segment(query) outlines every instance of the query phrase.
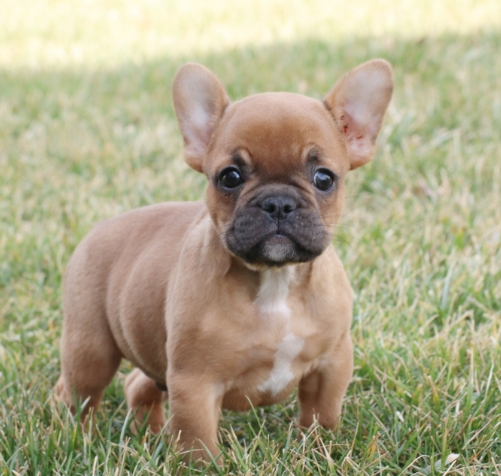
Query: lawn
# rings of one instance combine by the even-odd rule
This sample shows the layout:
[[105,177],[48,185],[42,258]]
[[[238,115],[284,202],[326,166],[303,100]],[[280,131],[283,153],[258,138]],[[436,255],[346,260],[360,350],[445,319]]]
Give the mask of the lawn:
[[[338,475],[501,475],[501,2],[497,0],[457,0],[247,1],[73,0],[0,0],[0,177],[0,475],[147,475],[151,474]],[[96,222],[131,208],[167,200],[200,200],[204,196],[205,178],[185,166],[170,94],[171,79],[180,64],[195,60],[212,68],[234,99],[265,90],[288,90],[321,98],[343,72],[372,57],[384,57],[395,66],[396,89],[382,130],[375,161],[349,175],[347,204],[334,241],[356,294],[352,333],[355,346],[355,374],[346,398],[340,429],[332,433],[316,427],[303,436],[296,427],[297,399],[246,414],[224,413],[221,423],[223,468],[186,468],[165,439],[146,432],[131,435],[121,384],[131,365],[124,363],[105,396],[94,428],[82,428],[54,399],[52,391],[59,372],[59,338],[61,331],[61,277],[72,250]]]

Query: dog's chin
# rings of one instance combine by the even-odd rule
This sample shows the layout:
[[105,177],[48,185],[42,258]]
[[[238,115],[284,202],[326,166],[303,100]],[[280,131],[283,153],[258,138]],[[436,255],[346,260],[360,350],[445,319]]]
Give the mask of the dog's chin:
[[310,261],[320,255],[323,250],[310,250],[305,248],[289,237],[281,234],[276,234],[262,240],[250,249],[246,250],[230,250],[239,257],[252,269],[266,267],[279,267],[291,264]]
[[281,265],[285,264],[294,258],[295,252],[295,245],[290,238],[286,237],[286,236],[278,234],[264,241],[262,245],[262,255],[268,262],[278,264],[276,265]]

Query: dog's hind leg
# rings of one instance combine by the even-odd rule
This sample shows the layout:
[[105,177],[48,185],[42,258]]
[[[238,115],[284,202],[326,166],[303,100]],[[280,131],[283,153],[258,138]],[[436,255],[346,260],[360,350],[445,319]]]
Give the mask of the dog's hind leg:
[[154,433],[158,433],[162,431],[166,423],[164,411],[164,403],[167,398],[167,392],[159,389],[155,381],[144,374],[140,369],[136,368],[127,376],[124,385],[126,398],[129,409],[135,412],[135,420],[131,426],[132,431],[136,433],[138,429],[144,424],[148,425]]
[[85,310],[79,310],[78,315],[66,315],[61,343],[61,374],[55,389],[58,397],[76,414],[79,405],[85,404],[81,410],[82,421],[91,409],[97,408],[104,392],[119,367],[122,356],[108,326],[106,319],[91,312],[93,307],[89,304]]

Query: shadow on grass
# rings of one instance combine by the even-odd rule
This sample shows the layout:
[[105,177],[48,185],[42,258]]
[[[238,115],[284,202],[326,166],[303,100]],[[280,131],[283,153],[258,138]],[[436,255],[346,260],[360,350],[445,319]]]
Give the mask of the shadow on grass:
[[[411,38],[385,37],[378,38],[354,37],[342,42],[332,42],[310,39],[299,42],[254,46],[202,55],[178,56],[174,54],[136,64],[125,64],[115,69],[91,69],[76,67],[65,69],[30,69],[0,70],[0,99],[3,108],[10,107],[14,115],[24,116],[27,120],[12,132],[16,134],[22,133],[22,126],[29,126],[29,119],[36,120],[42,117],[60,117],[71,104],[79,105],[81,109],[120,112],[123,122],[141,121],[151,113],[173,115],[170,94],[170,85],[175,71],[186,61],[201,62],[213,70],[227,87],[231,98],[236,99],[253,93],[274,90],[294,91],[321,98],[344,72],[362,62],[375,57],[384,57],[394,65],[396,81],[395,102],[404,101],[406,84],[417,75],[424,86],[439,87],[444,94],[443,101],[447,101],[447,90],[458,82],[461,69],[483,69],[487,74],[497,59],[501,41],[501,33],[492,31],[465,36],[450,34],[434,37]],[[130,102],[137,102],[148,107],[134,110]]]

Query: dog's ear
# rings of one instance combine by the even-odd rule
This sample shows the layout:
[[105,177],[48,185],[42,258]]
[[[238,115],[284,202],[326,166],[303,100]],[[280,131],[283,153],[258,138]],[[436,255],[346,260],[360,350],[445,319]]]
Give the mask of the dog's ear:
[[230,101],[224,88],[216,76],[208,69],[200,64],[189,63],[182,66],[175,76],[172,88],[173,101],[181,132],[183,136],[185,148],[185,159],[189,166],[201,173],[209,142],[216,125]]
[[369,162],[372,158],[376,139],[380,131],[384,115],[392,95],[394,80],[391,66],[387,61],[380,59],[374,59],[355,68],[341,78],[324,99],[324,103],[332,115],[339,129],[345,138],[352,170]]

